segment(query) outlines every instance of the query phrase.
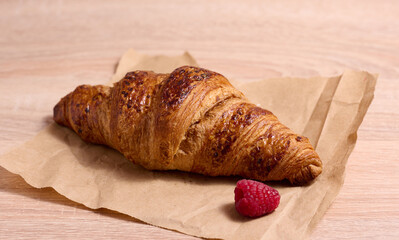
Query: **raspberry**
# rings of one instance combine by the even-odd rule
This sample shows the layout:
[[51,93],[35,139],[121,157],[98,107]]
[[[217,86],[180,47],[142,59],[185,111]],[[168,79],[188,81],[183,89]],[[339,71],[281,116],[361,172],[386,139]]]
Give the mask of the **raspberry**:
[[237,185],[234,191],[235,195],[235,206],[237,211],[241,214],[245,216],[252,217],[258,217],[269,213],[275,210],[278,206],[280,201],[280,197],[279,192],[275,189],[263,183],[251,180],[244,179],[237,182]]

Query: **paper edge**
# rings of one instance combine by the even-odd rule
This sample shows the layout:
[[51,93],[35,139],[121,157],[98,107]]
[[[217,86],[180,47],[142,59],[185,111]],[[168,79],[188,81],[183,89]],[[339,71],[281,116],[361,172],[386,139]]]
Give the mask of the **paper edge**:
[[[351,154],[355,147],[357,142],[357,133],[367,113],[367,111],[373,100],[378,77],[379,75],[374,73],[370,73],[366,71],[358,71],[350,69],[346,69],[343,73],[341,77],[345,74],[354,73],[358,74],[362,73],[367,75],[367,82],[364,88],[363,92],[366,93],[362,98],[359,104],[359,109],[363,107],[364,111],[358,111],[348,129],[354,130],[353,132],[345,137],[350,138],[351,134],[355,134],[356,138],[352,144],[346,144],[346,151],[344,159],[343,169],[343,173],[340,177],[335,183],[336,188],[338,188],[336,192],[332,191],[331,197],[329,201],[322,200],[316,211],[308,225],[307,229],[305,233],[305,238],[309,238],[328,210],[335,200],[339,194],[345,181],[347,163]],[[325,199],[328,194],[327,190],[324,195],[323,199]],[[323,127],[322,131],[325,129]]]

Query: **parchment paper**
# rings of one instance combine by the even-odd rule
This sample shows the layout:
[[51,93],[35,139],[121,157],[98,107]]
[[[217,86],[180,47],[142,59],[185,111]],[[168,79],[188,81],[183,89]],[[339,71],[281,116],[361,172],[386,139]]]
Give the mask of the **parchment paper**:
[[[21,175],[29,184],[37,188],[52,187],[61,194],[74,201],[94,209],[103,207],[124,213],[150,224],[176,230],[187,234],[208,238],[239,239],[301,239],[306,238],[322,217],[338,193],[343,183],[346,162],[356,142],[356,132],[372,100],[377,77],[368,73],[346,70],[341,76],[331,77],[267,79],[249,83],[234,82],[237,87],[247,95],[252,101],[273,112],[285,124],[297,132],[309,137],[316,148],[324,164],[323,172],[312,185],[300,187],[282,183],[267,183],[279,190],[281,197],[281,204],[272,214],[256,219],[243,218],[234,210],[234,188],[238,177],[209,177],[175,171],[163,172],[146,170],[129,162],[119,153],[107,147],[85,143],[77,135],[67,128],[52,124],[31,140],[0,157],[0,165],[11,172]],[[122,57],[112,81],[117,81],[129,70],[154,70],[158,72],[169,72],[180,65],[197,65],[194,59],[187,53],[179,57],[156,56],[147,56],[130,50]]]

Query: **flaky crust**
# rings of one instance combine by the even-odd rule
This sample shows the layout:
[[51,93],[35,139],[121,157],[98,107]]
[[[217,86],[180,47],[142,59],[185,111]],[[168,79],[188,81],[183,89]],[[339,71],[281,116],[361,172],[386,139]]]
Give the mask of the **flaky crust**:
[[214,176],[226,176],[235,175],[262,181],[288,179],[293,184],[304,184],[316,178],[322,172],[322,162],[307,138],[296,134],[278,121],[272,113],[249,102],[242,93],[233,87],[226,78],[219,74],[202,68],[183,66],[175,70],[170,74],[158,74],[147,71],[130,72],[112,87],[82,85],[66,96],[54,107],[54,119],[57,123],[71,128],[83,139],[88,142],[107,145],[119,151],[129,160],[150,170],[180,170]]

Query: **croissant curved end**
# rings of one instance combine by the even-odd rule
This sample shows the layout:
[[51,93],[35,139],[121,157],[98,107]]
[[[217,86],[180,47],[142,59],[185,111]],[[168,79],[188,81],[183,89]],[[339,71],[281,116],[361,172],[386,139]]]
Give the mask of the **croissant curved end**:
[[55,106],[53,110],[53,118],[55,122],[62,125],[67,126],[69,125],[67,121],[67,119],[65,115],[65,101],[63,98],[62,100],[58,102]]
[[296,173],[288,178],[289,181],[293,184],[302,185],[310,182],[316,178],[317,176],[321,174],[322,170],[322,164],[320,160],[321,159],[316,158],[309,164],[304,166]]

